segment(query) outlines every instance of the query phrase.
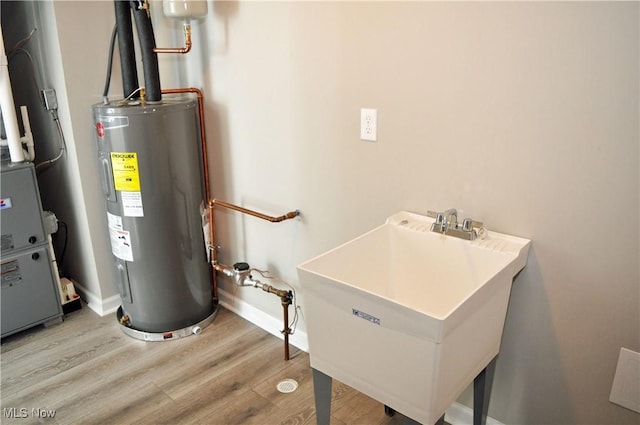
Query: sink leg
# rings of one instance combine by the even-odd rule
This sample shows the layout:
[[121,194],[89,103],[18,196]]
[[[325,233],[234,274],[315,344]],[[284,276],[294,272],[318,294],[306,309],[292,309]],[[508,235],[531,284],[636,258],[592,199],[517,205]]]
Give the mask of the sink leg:
[[395,415],[396,411],[392,408],[386,405],[384,405],[384,409],[385,415],[391,417]]
[[331,396],[332,378],[329,376],[313,368],[312,369],[316,415],[316,425],[330,425]]
[[496,359],[498,357],[494,357],[489,363],[486,368],[479,373],[474,380],[473,425],[486,425],[488,408],[495,369]]

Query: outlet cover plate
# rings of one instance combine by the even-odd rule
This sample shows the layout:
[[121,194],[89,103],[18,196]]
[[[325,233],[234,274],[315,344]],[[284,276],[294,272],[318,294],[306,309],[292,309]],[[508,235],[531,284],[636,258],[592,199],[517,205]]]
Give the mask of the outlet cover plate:
[[634,411],[640,413],[640,353],[629,350],[625,348],[621,348],[615,375],[610,396],[610,401],[614,403]]
[[360,139],[364,141],[377,141],[377,110],[375,109],[361,108]]

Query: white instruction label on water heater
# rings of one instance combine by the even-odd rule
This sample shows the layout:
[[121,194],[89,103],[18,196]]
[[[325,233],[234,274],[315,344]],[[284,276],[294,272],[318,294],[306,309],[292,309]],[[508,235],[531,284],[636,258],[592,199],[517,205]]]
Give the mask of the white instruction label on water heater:
[[133,262],[133,257],[130,234],[129,231],[123,230],[122,221],[121,217],[107,212],[110,238],[113,255],[123,260]]
[[123,191],[120,192],[122,203],[123,212],[124,216],[131,217],[142,217],[144,216],[142,200],[142,196],[141,192],[133,192]]
[[123,229],[122,222],[122,218],[119,216],[107,212],[108,224],[109,229],[115,228],[114,229],[122,230]]

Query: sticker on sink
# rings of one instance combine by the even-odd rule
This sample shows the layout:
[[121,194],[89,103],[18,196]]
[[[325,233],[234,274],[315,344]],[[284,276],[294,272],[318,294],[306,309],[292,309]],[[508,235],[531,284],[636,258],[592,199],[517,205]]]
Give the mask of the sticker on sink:
[[352,314],[356,316],[369,321],[375,324],[380,325],[381,323],[380,319],[369,314],[354,308],[352,308]]

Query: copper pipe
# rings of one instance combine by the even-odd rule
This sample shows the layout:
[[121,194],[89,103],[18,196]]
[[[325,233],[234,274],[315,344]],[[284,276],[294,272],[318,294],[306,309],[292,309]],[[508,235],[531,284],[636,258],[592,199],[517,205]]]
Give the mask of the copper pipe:
[[284,359],[285,361],[290,359],[289,346],[289,335],[292,333],[289,324],[288,308],[292,303],[293,295],[291,291],[278,289],[270,285],[265,284],[260,287],[263,291],[277,295],[281,299],[281,303],[283,308],[283,317],[284,329],[281,331],[284,336]]
[[272,222],[279,222],[299,216],[299,211],[293,211],[281,216],[275,217],[276,216],[271,216],[230,203],[216,199],[212,199],[208,204],[212,207],[216,205],[233,210],[265,220]]
[[[210,196],[210,192],[207,149],[203,97],[201,90],[191,87],[187,88],[164,89],[160,92],[163,94],[171,94],[194,93],[197,95],[199,111],[200,134],[201,142],[201,147],[203,166],[203,174],[205,190],[205,200],[209,203]],[[215,255],[216,251],[214,243],[215,240],[213,214],[210,206],[209,211],[210,237],[212,246],[211,249],[211,262],[215,265]],[[217,287],[217,279],[216,270],[212,268],[212,286],[214,303],[218,304]]]
[[190,24],[184,24],[185,43],[185,47],[181,48],[161,48],[157,47],[153,48],[153,53],[177,53],[184,54],[188,53],[191,49],[192,45],[191,36],[191,28]]
[[199,109],[200,132],[201,140],[201,147],[203,158],[203,167],[205,190],[205,199],[210,200],[209,174],[208,167],[208,159],[206,143],[206,136],[204,112],[203,96],[201,90],[191,87],[188,88],[162,89],[161,94],[170,94],[193,93],[197,94]]
[[213,297],[214,303],[218,304],[218,296],[217,289],[218,291],[217,278],[217,248],[215,244],[215,219],[213,205],[211,200],[209,200],[209,219],[210,241],[210,259],[212,266],[212,275]]
[[288,311],[288,307],[291,303],[291,297],[282,297],[283,314],[284,330],[282,331],[284,335],[284,360],[287,361],[290,359],[289,342],[289,336],[291,332],[289,325]]
[[[216,272],[218,263],[217,260],[217,253],[215,240],[215,219],[214,208],[216,205],[266,220],[272,222],[279,222],[299,216],[299,211],[293,211],[281,216],[277,217],[270,216],[256,211],[245,208],[217,199],[211,199],[208,201],[209,213],[209,218],[211,253],[211,261],[213,269],[213,293],[214,299],[217,303],[218,298],[217,293],[217,277]],[[284,294],[276,293],[281,298]]]
[[[281,298],[282,302],[284,303],[291,295],[288,290],[281,290],[267,284],[263,284],[261,287],[262,290],[266,292],[274,294]],[[289,302],[288,301],[287,305],[291,303]]]
[[[217,280],[216,271],[223,268],[218,265],[215,241],[215,218],[214,209],[215,205],[236,211],[272,222],[280,222],[285,220],[294,218],[300,215],[299,211],[293,211],[277,217],[268,215],[230,203],[216,199],[210,199],[208,203],[209,209],[210,242],[211,244],[211,258],[213,273],[213,281],[214,299],[217,303]],[[282,332],[284,336],[284,361],[290,360],[289,337],[291,330],[289,323],[288,308],[292,303],[292,291],[278,289],[270,285],[265,284],[260,286],[263,291],[274,294],[280,297],[283,308],[283,316],[284,328]]]

